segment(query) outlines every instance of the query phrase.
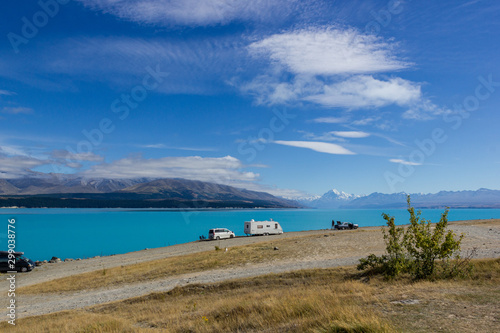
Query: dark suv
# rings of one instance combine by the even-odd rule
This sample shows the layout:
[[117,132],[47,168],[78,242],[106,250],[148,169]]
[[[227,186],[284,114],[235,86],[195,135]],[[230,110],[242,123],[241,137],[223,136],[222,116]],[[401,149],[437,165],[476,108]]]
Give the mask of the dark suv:
[[[11,254],[15,257],[10,259],[9,258],[9,251],[0,251],[0,272],[15,271],[22,272],[26,272],[30,271],[35,267],[35,263],[31,260],[23,256],[25,252],[15,252]],[[15,265],[13,269],[9,266],[13,263],[11,262],[14,261]]]

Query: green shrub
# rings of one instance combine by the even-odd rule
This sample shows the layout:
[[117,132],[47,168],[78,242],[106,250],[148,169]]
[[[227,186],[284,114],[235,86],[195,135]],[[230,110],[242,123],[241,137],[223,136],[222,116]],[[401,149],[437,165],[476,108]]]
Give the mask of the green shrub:
[[[469,270],[469,263],[460,260],[460,246],[464,236],[460,235],[458,239],[452,230],[446,230],[448,223],[447,217],[448,209],[444,211],[439,222],[433,228],[430,221],[421,218],[421,211],[416,212],[411,205],[410,196],[407,197],[408,211],[410,215],[410,224],[406,229],[402,227],[396,227],[394,218],[384,213],[382,217],[386,220],[387,228],[382,229],[387,253],[379,257],[372,254],[365,258],[360,259],[358,270],[370,269],[372,272],[384,274],[387,278],[394,278],[403,273],[408,273],[416,279],[425,279],[439,277],[453,277],[462,274]],[[441,263],[438,269],[437,262]]]

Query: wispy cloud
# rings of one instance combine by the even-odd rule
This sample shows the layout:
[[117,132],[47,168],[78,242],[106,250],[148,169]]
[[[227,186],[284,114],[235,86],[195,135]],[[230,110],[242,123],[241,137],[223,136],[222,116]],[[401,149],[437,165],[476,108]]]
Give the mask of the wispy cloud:
[[46,161],[31,157],[27,156],[7,156],[6,154],[0,153],[0,178],[16,178],[31,174],[34,172],[31,169],[41,165],[50,164],[50,161],[46,160]]
[[355,154],[355,153],[339,145],[331,143],[320,142],[314,141],[286,141],[278,140],[273,142],[282,145],[290,146],[294,147],[311,149],[311,150],[319,152],[324,153],[339,155],[351,155]]
[[271,1],[265,0],[244,1],[236,0],[117,0],[78,0],[88,7],[97,10],[134,22],[168,26],[175,25],[202,26],[220,24],[224,25],[234,21],[267,21],[279,19],[283,19],[294,10],[299,2],[295,0],[275,0]]
[[364,138],[370,136],[370,133],[368,133],[361,131],[332,131],[331,133],[337,136],[345,138]]
[[416,103],[411,104],[413,105],[409,105],[409,109],[402,114],[403,118],[417,120],[429,120],[435,118],[435,116],[441,116],[446,114],[450,114],[454,112],[447,108],[443,108],[436,105],[427,99],[421,99]]
[[391,78],[387,80],[380,80],[368,75],[358,75],[337,83],[323,86],[322,92],[318,94],[304,97],[305,100],[314,102],[324,106],[333,107],[343,107],[355,109],[360,108],[369,108],[386,106],[392,104],[396,104],[401,106],[413,104],[421,98],[421,90],[420,85],[400,78]]
[[393,163],[396,163],[404,165],[417,166],[422,164],[420,163],[419,163],[408,161],[401,159],[390,159],[389,161]]
[[30,108],[26,107],[4,107],[0,109],[1,114],[2,113],[9,114],[30,114],[34,113],[34,110]]
[[312,120],[312,122],[319,123],[337,124],[341,123],[345,123],[347,120],[347,118],[341,117],[319,117],[321,118],[316,118]]
[[245,166],[236,158],[229,156],[218,158],[205,158],[197,156],[181,157],[170,157],[146,159],[140,156],[133,156],[107,163],[105,163],[93,166],[82,174],[91,177],[114,178],[139,178],[143,177],[180,178],[192,179],[217,183],[226,184],[237,182],[252,182],[257,180],[259,175],[252,172],[243,171]]
[[356,126],[360,126],[369,125],[380,120],[382,118],[378,116],[376,117],[365,117],[354,121],[353,120],[351,124]]
[[394,44],[389,43],[378,37],[362,34],[354,29],[343,30],[330,27],[302,29],[273,35],[257,42],[252,43],[249,47],[251,53],[260,57],[269,57],[272,61],[285,67],[291,72],[296,74],[317,75],[339,75],[369,73],[384,72],[398,70],[408,67],[408,63],[397,59],[393,54]]
[[346,139],[351,139],[366,138],[372,134],[360,131],[333,131],[325,132],[319,135],[317,134],[305,131],[297,131],[302,134],[305,139],[317,141],[331,141],[346,142]]
[[15,93],[10,91],[4,90],[0,90],[0,95],[5,95],[9,96],[11,95],[15,95]]
[[216,151],[216,149],[215,148],[205,147],[182,147],[168,146],[164,144],[160,143],[159,144],[155,144],[137,145],[136,146],[141,148],[158,149],[171,149],[175,150],[192,151]]
[[302,134],[303,138],[308,140],[315,141],[329,141],[329,142],[333,141],[342,142],[346,142],[346,139],[339,137],[334,135],[332,131],[330,132],[325,132],[321,134],[312,133],[307,131],[299,130],[297,132]]
[[63,90],[78,90],[79,81],[103,82],[112,86],[124,88],[139,84],[148,73],[146,69],[148,66],[162,73],[162,82],[154,91],[162,93],[177,93],[210,94],[230,89],[226,83],[238,69],[243,67],[248,58],[244,44],[240,38],[231,35],[202,38],[195,36],[179,40],[167,38],[136,38],[119,36],[99,37],[78,37],[52,41],[50,45],[45,47],[39,51],[39,60],[33,63],[26,54],[8,58],[9,68],[3,75],[41,88]]
[[61,159],[77,161],[100,162],[104,161],[104,157],[95,154],[91,152],[85,153],[72,153],[66,150],[62,149],[60,150],[55,150],[51,152],[50,157],[56,159],[61,160]]

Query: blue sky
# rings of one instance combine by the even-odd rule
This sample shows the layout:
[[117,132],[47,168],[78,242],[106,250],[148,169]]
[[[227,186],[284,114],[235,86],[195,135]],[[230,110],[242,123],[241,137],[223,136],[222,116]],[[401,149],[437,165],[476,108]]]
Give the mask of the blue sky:
[[313,1],[275,0],[249,1],[226,0],[45,0],[1,2],[0,85],[0,178],[12,178],[40,173],[70,173],[92,178],[177,177],[222,183],[291,197],[323,193],[333,188],[356,194],[451,190],[500,189],[500,64],[500,3],[493,1]]

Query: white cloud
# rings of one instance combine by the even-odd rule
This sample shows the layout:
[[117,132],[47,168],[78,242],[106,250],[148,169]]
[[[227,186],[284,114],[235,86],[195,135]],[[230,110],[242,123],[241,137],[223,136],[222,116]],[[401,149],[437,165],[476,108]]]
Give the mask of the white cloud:
[[201,147],[178,147],[168,146],[164,144],[160,143],[156,144],[152,144],[138,145],[135,146],[142,148],[159,149],[171,149],[175,150],[192,151],[213,151],[217,150],[213,148]]
[[329,141],[346,142],[346,140],[345,139],[334,135],[333,132],[326,132],[319,135],[317,134],[305,131],[300,130],[296,132],[298,132],[302,134],[304,139],[316,141]]
[[452,111],[446,108],[439,107],[427,99],[423,99],[410,106],[408,110],[404,112],[402,116],[406,119],[421,120],[428,120],[432,119],[436,116],[440,116],[452,113]]
[[345,138],[364,138],[370,136],[370,134],[365,132],[359,131],[332,131],[331,133],[337,136]]
[[331,124],[344,123],[348,120],[347,119],[343,117],[322,117],[320,118],[316,118],[312,120],[312,122],[319,123],[327,123]]
[[312,133],[304,131],[297,131],[303,134],[303,137],[310,140],[327,141],[336,141],[345,142],[347,137],[347,139],[365,138],[372,134],[366,132],[358,131],[336,131],[324,132],[323,134],[319,135]]
[[422,164],[420,163],[412,162],[401,159],[390,159],[389,161],[393,163],[404,164],[402,165],[418,166]]
[[289,146],[310,149],[319,152],[331,154],[351,155],[356,154],[339,145],[331,143],[320,142],[314,141],[283,141],[279,140],[273,142],[277,144]]
[[93,166],[82,174],[90,177],[115,178],[139,178],[143,177],[164,178],[182,178],[198,180],[224,184],[231,184],[237,182],[251,182],[257,180],[259,175],[255,173],[241,170],[245,167],[237,158],[229,156],[218,158],[203,158],[198,156],[180,157],[168,157],[153,159],[145,159],[140,156],[132,156],[126,158]]
[[401,106],[408,105],[415,103],[421,98],[421,89],[420,85],[400,78],[391,78],[387,80],[380,80],[368,75],[358,75],[343,81],[328,85],[324,85],[321,93],[304,97],[305,100],[311,101],[324,106],[333,107],[343,107],[355,109],[360,108],[382,107],[392,104],[396,104]]
[[90,8],[102,11],[130,21],[149,24],[201,26],[220,24],[227,24],[233,21],[268,21],[286,17],[289,13],[293,12],[298,2],[294,0],[255,0],[251,1],[231,0],[78,0]]
[[0,178],[16,178],[31,174],[34,172],[30,169],[46,164],[49,164],[49,161],[45,161],[31,157],[25,156],[8,156],[4,154],[0,153]]
[[297,30],[273,35],[257,42],[252,43],[249,47],[251,53],[258,56],[268,57],[275,62],[285,67],[291,72],[296,74],[317,75],[339,75],[384,72],[403,69],[409,66],[409,64],[396,58],[393,54],[394,45],[389,43],[378,37],[370,35],[364,35],[353,29],[342,30],[328,27]]
[[353,121],[352,124],[352,125],[361,126],[372,124],[372,123],[380,120],[382,118],[380,117],[366,117],[361,119]]
[[342,29],[329,26],[294,30],[272,35],[259,41],[254,42],[248,46],[249,53],[259,60],[269,61],[268,74],[258,75],[252,80],[240,86],[241,91],[253,95],[258,104],[295,104],[307,101],[323,107],[330,107],[346,108],[351,110],[365,108],[379,108],[391,105],[397,105],[406,109],[402,116],[407,119],[427,120],[447,112],[423,96],[421,83],[409,81],[399,77],[382,77],[377,73],[391,73],[408,68],[413,65],[397,56],[398,47],[396,43],[376,36],[363,34],[354,29]]

